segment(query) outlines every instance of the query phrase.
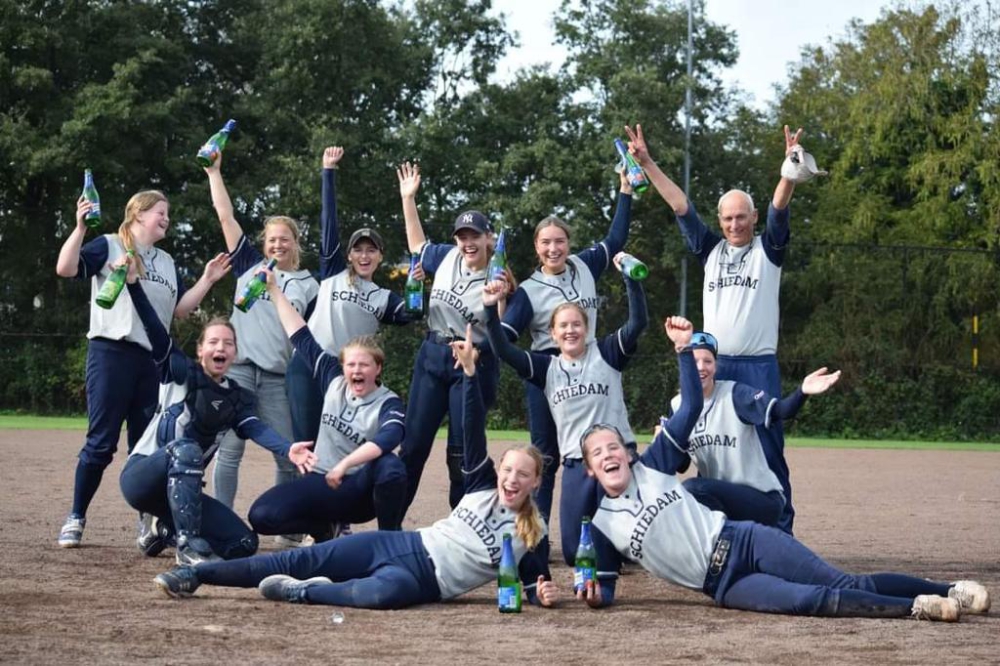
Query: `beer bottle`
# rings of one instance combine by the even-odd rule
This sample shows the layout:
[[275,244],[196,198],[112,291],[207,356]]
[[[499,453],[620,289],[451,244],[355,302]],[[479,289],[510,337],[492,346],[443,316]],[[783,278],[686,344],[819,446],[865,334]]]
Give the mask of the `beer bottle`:
[[92,173],[90,169],[85,169],[85,179],[82,193],[82,197],[92,204],[91,210],[85,215],[84,220],[87,227],[92,228],[96,228],[100,226],[101,219],[100,202],[98,193],[94,184]]
[[646,265],[631,254],[625,253],[621,261],[621,272],[626,276],[636,281],[645,280],[649,273],[649,269]]
[[233,119],[229,119],[221,130],[212,136],[199,150],[196,157],[197,162],[203,167],[209,167],[213,165],[217,159],[219,155],[224,149],[230,134],[236,126],[236,121]]
[[[243,312],[248,312],[255,302],[266,291],[267,285],[267,276],[263,269],[250,279],[234,302],[235,307]],[[277,259],[272,258],[267,265],[268,270],[273,271],[277,263]]]
[[[112,271],[105,280],[98,293],[95,299],[96,304],[103,309],[111,309],[114,305],[125,285],[130,263],[126,262]],[[130,262],[134,257],[134,251],[128,250],[126,254]]]
[[494,250],[494,252],[489,262],[487,270],[487,282],[499,279],[504,279],[506,275],[507,260],[505,244],[505,230],[501,228]]
[[591,522],[589,517],[584,517],[582,521],[580,539],[575,558],[574,579],[574,592],[586,591],[587,582],[591,582],[596,585],[596,552],[591,533]]
[[419,259],[419,255],[415,253],[411,254],[409,270],[404,289],[404,294],[405,308],[406,312],[413,314],[422,314],[423,310],[424,290],[423,282],[414,276]]
[[504,533],[502,550],[498,573],[498,607],[500,613],[521,613],[522,597],[522,587],[513,551],[511,533]]
[[650,183],[645,173],[632,155],[628,151],[627,147],[621,139],[616,138],[614,142],[616,149],[619,154],[622,167],[626,173],[626,177],[630,185],[636,193],[644,193],[648,188]]

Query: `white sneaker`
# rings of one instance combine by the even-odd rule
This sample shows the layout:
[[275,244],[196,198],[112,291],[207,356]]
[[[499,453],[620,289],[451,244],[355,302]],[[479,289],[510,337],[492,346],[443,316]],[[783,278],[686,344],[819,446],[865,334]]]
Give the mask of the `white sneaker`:
[[955,581],[947,596],[957,600],[963,613],[983,614],[988,612],[991,606],[990,596],[988,590],[978,582],[969,580]]
[[62,527],[58,539],[58,546],[65,548],[74,548],[79,547],[82,539],[82,535],[86,524],[86,519],[81,517],[70,515]]
[[284,549],[288,549],[312,546],[314,544],[314,540],[312,536],[306,534],[302,535],[294,534],[296,535],[278,535],[274,537],[275,544]]
[[960,604],[956,599],[937,595],[920,595],[914,598],[911,612],[912,616],[919,620],[926,620],[950,622],[958,622],[960,615]]
[[262,596],[273,601],[285,601],[293,603],[307,603],[305,596],[306,589],[315,585],[332,584],[332,580],[326,577],[315,577],[304,580],[300,580],[284,574],[276,574],[266,577],[259,583],[258,588]]

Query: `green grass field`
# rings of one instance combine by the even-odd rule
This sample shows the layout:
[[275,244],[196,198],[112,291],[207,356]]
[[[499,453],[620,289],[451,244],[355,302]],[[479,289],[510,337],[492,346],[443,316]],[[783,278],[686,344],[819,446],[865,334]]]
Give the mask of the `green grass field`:
[[[987,451],[1000,453],[1000,443],[903,441],[899,440],[862,440],[799,438],[789,438],[788,445],[792,447],[841,449],[846,448],[871,449]],[[87,421],[85,417],[56,417],[44,416],[0,414],[0,429],[47,430],[86,430]],[[491,440],[528,441],[527,431],[513,430],[492,430],[488,432]],[[648,433],[639,433],[639,441],[648,442],[652,435]],[[442,428],[438,436],[443,438],[446,434]]]

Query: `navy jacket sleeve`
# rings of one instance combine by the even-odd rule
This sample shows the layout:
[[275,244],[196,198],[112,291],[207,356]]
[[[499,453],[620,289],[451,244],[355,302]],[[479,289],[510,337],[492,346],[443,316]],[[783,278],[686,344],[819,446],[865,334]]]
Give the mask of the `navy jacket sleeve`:
[[648,325],[648,316],[645,296],[641,283],[624,276],[629,304],[629,318],[625,325],[620,328],[614,333],[607,336],[598,342],[602,356],[611,366],[620,371],[625,367],[631,354],[635,352],[639,337]]
[[89,279],[98,274],[107,262],[109,254],[109,250],[107,237],[102,235],[86,243],[81,249],[78,261],[78,268],[76,278],[80,280]]
[[380,320],[381,322],[393,325],[405,325],[422,318],[423,313],[411,313],[406,311],[404,298],[394,292],[390,291],[388,298],[387,307]]
[[599,279],[604,270],[611,264],[611,259],[619,252],[623,250],[627,240],[630,227],[632,195],[619,192],[615,214],[607,235],[602,241],[589,248],[576,254],[589,268],[595,280]]
[[614,601],[616,584],[623,558],[613,545],[597,527],[593,525],[592,535],[597,556],[597,577],[601,590],[601,606],[610,606]]
[[388,453],[395,449],[402,441],[405,434],[405,425],[403,405],[401,399],[395,397],[385,401],[380,411],[379,418],[379,428],[377,432],[370,440],[381,448],[384,453]]
[[486,411],[480,387],[478,374],[470,377],[463,373],[462,394],[463,400],[462,419],[464,435],[463,448],[463,471],[465,475],[465,492],[468,493],[496,488],[497,477],[495,468],[487,453],[486,428]]
[[681,402],[676,412],[665,422],[661,421],[661,431],[640,458],[641,462],[652,468],[667,474],[676,473],[679,462],[684,460],[676,456],[673,449],[686,452],[688,445],[688,439],[701,413],[704,403],[702,389],[693,352],[688,350],[678,353],[679,373],[681,388]]
[[547,559],[537,546],[534,550],[526,552],[519,563],[518,569],[523,588],[531,605],[541,605],[537,595],[537,580],[540,575],[546,580],[551,580]]
[[233,274],[238,278],[248,271],[260,265],[263,261],[264,257],[257,248],[253,246],[248,237],[244,234],[240,238],[235,248],[229,255],[233,269]]
[[[142,323],[151,342],[153,359],[161,369],[161,375],[165,381],[169,375],[171,381],[182,383],[186,380],[186,374],[187,358],[180,351],[176,349],[172,339],[163,326],[140,284],[136,283],[126,285],[134,307]],[[179,354],[181,358],[174,362],[173,357]],[[171,372],[175,365],[180,372]]]
[[523,288],[518,287],[507,303],[502,323],[503,331],[511,342],[515,342],[523,331],[529,326],[534,313],[530,299]]
[[762,238],[764,252],[772,263],[777,266],[782,266],[790,236],[790,206],[783,209],[775,209],[773,204],[769,204],[765,228]]
[[[795,417],[806,401],[808,396],[802,392],[801,386],[794,391],[776,403],[771,414],[773,420],[788,420]],[[770,422],[766,425],[770,426]]]
[[700,218],[693,204],[688,199],[688,212],[676,218],[682,234],[690,251],[699,257],[703,266],[712,250],[721,241],[721,237],[710,231]]
[[303,326],[289,339],[298,354],[302,354],[312,371],[312,376],[319,381],[324,393],[335,378],[344,373],[338,359],[325,352],[317,342],[307,326]]
[[485,317],[489,342],[495,354],[513,368],[521,377],[530,381],[540,388],[544,388],[548,367],[552,357],[542,354],[537,354],[521,350],[508,340],[501,327],[498,316],[497,307],[494,305],[485,307]]
[[270,451],[283,457],[287,457],[290,449],[291,443],[258,418],[253,408],[253,404],[248,401],[247,407],[241,414],[237,415],[234,430],[240,439],[250,439]]
[[326,279],[341,272],[348,266],[339,239],[339,225],[337,213],[336,190],[336,169],[323,169],[322,178],[322,206],[320,223],[321,231],[320,281]]

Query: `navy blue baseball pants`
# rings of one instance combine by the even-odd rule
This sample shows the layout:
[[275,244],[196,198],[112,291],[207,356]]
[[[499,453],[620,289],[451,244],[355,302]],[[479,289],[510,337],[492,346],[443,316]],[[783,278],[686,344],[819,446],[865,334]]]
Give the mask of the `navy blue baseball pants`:
[[[446,415],[450,415],[447,455],[451,482],[449,496],[450,505],[453,509],[465,494],[460,472],[463,450],[464,435],[461,416],[463,405],[463,370],[455,368],[451,347],[426,339],[421,345],[414,366],[406,414],[406,434],[400,450],[400,456],[406,468],[408,488],[404,505],[407,510],[416,494],[425,464],[430,453],[435,436]],[[495,404],[499,373],[498,362],[488,345],[481,348],[477,368],[484,404],[487,410]]]
[[545,392],[530,381],[524,381],[528,415],[528,422],[531,442],[543,455],[545,462],[540,485],[535,495],[535,501],[544,520],[548,523],[551,513],[555,481],[560,461],[558,435]]
[[86,360],[86,389],[88,416],[88,429],[84,445],[79,455],[75,478],[72,514],[84,516],[101,482],[105,468],[110,464],[117,449],[123,423],[127,423],[127,440],[129,453],[139,440],[154,413],[158,398],[159,374],[150,352],[132,342],[95,338],[89,341]]
[[324,473],[313,472],[293,481],[272,487],[256,500],[249,511],[249,521],[258,534],[277,534],[300,533],[321,534],[333,523],[364,523],[376,517],[381,530],[400,530],[406,487],[406,473],[402,462],[394,453],[387,453],[362,466],[357,472],[345,476],[337,490],[328,486]]
[[934,582],[902,574],[886,573],[867,575],[851,575],[836,569],[790,535],[778,529],[749,522],[726,521],[718,541],[729,541],[728,558],[717,574],[710,570],[703,589],[721,606],[736,609],[797,615],[852,617],[904,617],[910,615],[914,597],[924,594],[947,596],[951,584]]
[[779,491],[763,492],[749,486],[711,478],[698,477],[685,480],[683,484],[699,503],[713,510],[720,511],[733,521],[752,521],[765,525],[776,526],[783,512],[784,499]]
[[[716,379],[736,381],[755,388],[763,389],[774,398],[782,398],[782,387],[776,354],[757,356],[718,356],[717,361]],[[779,519],[775,525],[789,534],[793,534],[794,509],[792,505],[792,495],[789,470],[784,455],[784,441],[783,424],[779,422],[768,428],[756,427],[769,468],[773,471],[782,487],[785,502]]]
[[573,566],[580,539],[582,517],[592,517],[597,510],[596,480],[586,474],[586,468],[583,459],[562,459],[562,475],[559,514],[562,552],[567,565]]
[[369,531],[346,536],[309,547],[287,550],[224,562],[203,563],[195,567],[199,581],[204,584],[247,588],[257,586],[265,577],[276,574],[285,574],[301,580],[319,576],[330,578],[334,583],[309,586],[306,591],[306,600],[310,603],[374,609],[396,609],[424,603],[439,601],[441,597],[433,563],[418,532],[393,532]]
[[[174,531],[174,522],[167,495],[167,491],[170,457],[165,446],[148,456],[136,455],[129,458],[121,474],[120,481],[121,490],[127,503],[138,511],[151,514],[164,521]],[[256,552],[258,544],[257,536],[233,511],[212,497],[202,493],[200,536],[209,543],[214,553],[226,559],[249,556]]]

